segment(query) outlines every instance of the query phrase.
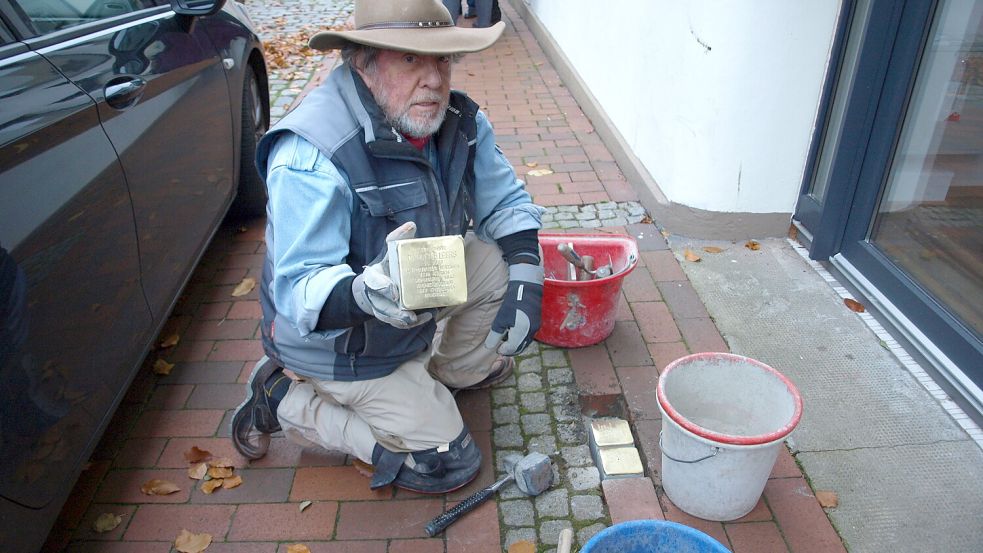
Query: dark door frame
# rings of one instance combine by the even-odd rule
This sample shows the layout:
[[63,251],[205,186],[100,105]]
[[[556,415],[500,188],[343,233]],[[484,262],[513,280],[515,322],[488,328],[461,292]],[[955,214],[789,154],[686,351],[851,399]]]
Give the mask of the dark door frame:
[[[939,0],[874,0],[866,27],[837,149],[833,154],[829,183],[821,206],[809,192],[815,169],[806,174],[795,217],[812,236],[809,256],[822,261],[840,254],[977,385],[983,388],[983,341],[867,240],[868,233],[885,185],[925,46]],[[826,133],[818,132],[809,166],[814,167],[819,154],[819,144]],[[828,98],[822,107],[823,112],[829,112]]]

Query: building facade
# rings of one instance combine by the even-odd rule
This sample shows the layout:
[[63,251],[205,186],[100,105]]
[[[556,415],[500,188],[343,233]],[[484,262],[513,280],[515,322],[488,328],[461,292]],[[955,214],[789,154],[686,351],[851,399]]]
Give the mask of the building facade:
[[512,0],[585,108],[658,223],[674,234],[705,238],[781,237],[793,229],[816,260],[825,261],[865,297],[867,303],[936,370],[974,411],[983,412],[983,4],[973,0],[757,0],[722,1],[626,0],[599,3],[595,0]]

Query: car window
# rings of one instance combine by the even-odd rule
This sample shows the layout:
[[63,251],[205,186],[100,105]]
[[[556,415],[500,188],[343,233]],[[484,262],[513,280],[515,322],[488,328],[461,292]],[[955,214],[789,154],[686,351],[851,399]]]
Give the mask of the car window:
[[18,6],[40,35],[79,25],[129,13],[154,6],[158,4],[157,0],[13,0],[14,4]]

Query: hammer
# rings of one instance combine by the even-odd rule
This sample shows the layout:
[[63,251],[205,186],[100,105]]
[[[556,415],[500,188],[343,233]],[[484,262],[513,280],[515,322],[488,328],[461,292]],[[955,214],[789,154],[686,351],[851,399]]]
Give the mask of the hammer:
[[476,508],[511,480],[515,481],[520,491],[529,496],[537,496],[550,488],[553,478],[553,471],[549,457],[541,453],[530,453],[518,461],[513,467],[509,474],[487,487],[480,490],[462,501],[454,507],[431,520],[426,528],[426,533],[430,537],[437,535],[465,514]]

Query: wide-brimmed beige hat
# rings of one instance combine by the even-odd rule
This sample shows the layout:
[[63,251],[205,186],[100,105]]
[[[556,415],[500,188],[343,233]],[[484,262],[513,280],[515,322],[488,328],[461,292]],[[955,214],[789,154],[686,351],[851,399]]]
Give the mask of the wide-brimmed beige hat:
[[355,29],[346,31],[324,31],[316,34],[309,41],[309,47],[319,50],[339,49],[353,43],[385,49],[428,55],[446,55],[481,51],[491,46],[501,35],[505,26],[501,21],[488,28],[469,28],[457,27],[448,11],[439,0],[356,0],[354,9]]

